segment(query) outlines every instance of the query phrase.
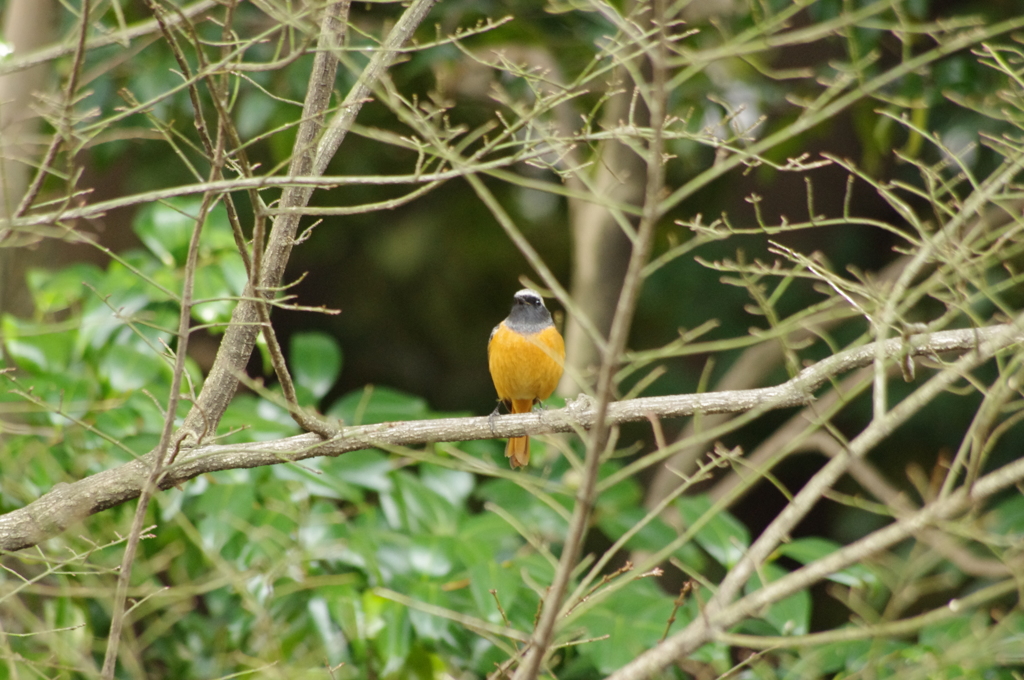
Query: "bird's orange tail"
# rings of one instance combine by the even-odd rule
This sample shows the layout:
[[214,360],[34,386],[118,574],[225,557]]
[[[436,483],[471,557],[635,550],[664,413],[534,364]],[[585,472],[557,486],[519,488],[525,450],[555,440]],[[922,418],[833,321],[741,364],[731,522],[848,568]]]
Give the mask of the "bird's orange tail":
[[[512,468],[523,467],[529,463],[530,449],[528,436],[517,437],[509,438],[506,447],[505,453],[506,457],[510,459],[510,464]],[[529,399],[511,399],[511,413],[529,413],[533,407],[533,400]]]
[[529,462],[529,438],[525,436],[519,437],[509,438],[506,447],[505,453],[506,457],[510,459],[510,464],[512,468],[516,468],[526,466]]

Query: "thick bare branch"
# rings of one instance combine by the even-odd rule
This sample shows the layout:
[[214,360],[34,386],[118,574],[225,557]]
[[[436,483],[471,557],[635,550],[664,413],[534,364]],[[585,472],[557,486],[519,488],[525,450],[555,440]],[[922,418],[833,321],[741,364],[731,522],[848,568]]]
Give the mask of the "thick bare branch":
[[[372,85],[391,64],[399,53],[397,49],[409,39],[436,0],[417,0],[410,5],[390,32],[381,50],[375,52],[370,62],[341,105],[341,111],[321,133],[323,117],[329,105],[337,64],[337,56],[333,48],[341,43],[345,23],[339,19],[347,12],[348,0],[340,0],[329,5],[323,24],[322,36],[299,132],[295,146],[295,154],[289,175],[322,174],[360,110]],[[259,316],[255,302],[243,301],[235,309],[230,326],[220,346],[217,357],[198,401],[186,419],[183,428],[199,438],[218,423],[233,395],[254,347],[259,328]],[[254,256],[254,269],[260,272],[259,287],[270,290],[279,286],[294,242],[301,214],[289,212],[275,218],[260,268]],[[312,194],[312,187],[296,187],[286,191],[281,200],[282,207],[291,208],[305,206]]]
[[[593,426],[596,414],[589,400],[582,399],[562,409],[491,418],[484,417],[454,418],[386,423],[346,428],[343,434],[325,442],[315,433],[253,444],[202,446],[183,450],[174,465],[169,467],[159,484],[163,490],[206,473],[237,468],[251,468],[324,456],[335,456],[365,448],[410,446],[449,441],[462,441],[574,431]],[[93,514],[138,497],[150,473],[150,459],[143,458],[70,484],[59,484],[35,502],[0,517],[0,550],[11,551],[33,546]],[[838,374],[870,364],[876,355],[873,344],[843,351],[808,368],[783,385],[750,390],[641,398],[608,404],[606,420],[610,424],[646,420],[649,416],[680,417],[699,413],[719,413],[777,409],[805,404],[812,399],[814,391]],[[1004,325],[983,328],[946,331],[911,337],[906,348],[900,339],[886,340],[885,355],[896,359],[904,350],[917,357],[969,350],[996,337],[1003,337],[1004,347],[1024,341],[1024,331]]]
[[[40,153],[33,142],[34,132],[40,124],[34,98],[39,89],[46,89],[47,67],[41,64],[20,73],[0,74],[0,182],[0,217],[6,220],[13,216],[30,182],[32,164],[38,161]],[[52,30],[53,2],[32,0],[20,0],[8,3],[4,14],[4,40],[16,50],[10,58],[14,59],[47,39]],[[14,248],[0,248],[0,309],[6,312],[24,314],[31,310],[31,303],[23,282],[25,272],[29,265],[23,251],[16,253]],[[0,243],[11,234],[6,227],[0,227]]]

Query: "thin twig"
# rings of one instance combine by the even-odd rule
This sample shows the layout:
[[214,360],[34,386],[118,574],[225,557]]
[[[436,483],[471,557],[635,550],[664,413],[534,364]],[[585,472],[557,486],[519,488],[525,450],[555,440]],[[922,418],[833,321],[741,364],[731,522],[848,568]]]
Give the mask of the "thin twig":
[[[12,55],[0,62],[0,76],[30,68],[36,65],[51,62],[63,56],[73,53],[77,50],[77,45],[71,47],[63,39],[60,43],[36,50],[23,55]],[[112,44],[124,45],[135,39],[148,35],[158,30],[156,19],[147,19],[120,31],[99,34],[87,40],[85,46],[87,52]],[[181,15],[186,18],[192,18],[216,7],[220,4],[217,0],[200,0],[181,9]]]
[[[78,84],[85,56],[86,40],[89,26],[90,0],[83,0],[81,12],[81,24],[70,73],[64,94],[64,105],[61,115],[59,134],[55,134],[33,179],[17,208],[11,216],[12,220],[25,214],[36,199],[44,181],[50,173],[52,165],[62,145],[67,144],[69,156],[68,167],[73,166],[75,149],[72,139],[73,124],[72,117]],[[0,240],[4,239],[5,233],[0,231]],[[71,186],[68,193],[73,194],[75,189]],[[75,173],[69,172],[69,177],[73,177]]]
[[1007,346],[1005,339],[1018,331],[1012,326],[1004,327],[1004,335],[994,336],[934,376],[882,417],[874,420],[847,446],[847,455],[834,458],[812,477],[750,547],[734,568],[728,573],[702,614],[682,631],[640,656],[611,675],[608,680],[637,680],[650,677],[675,659],[711,639],[715,631],[725,629],[754,610],[809,585],[823,577],[916,533],[936,519],[949,517],[1024,477],[1024,461],[1017,461],[992,473],[981,480],[970,490],[962,488],[948,498],[927,505],[919,511],[843,549],[771,583],[736,603],[731,602],[755,570],[780,543],[791,534],[794,527],[849,468],[853,461],[865,455],[894,430],[957,380]]
[[[81,219],[97,219],[114,210],[182,196],[201,195],[208,192],[225,193],[233,191],[304,187],[329,189],[344,186],[372,186],[438,183],[478,173],[484,174],[544,155],[547,151],[537,150],[530,153],[510,155],[493,160],[476,162],[471,166],[435,172],[387,175],[329,176],[294,175],[238,177],[210,182],[184,184],[147,191],[80,206],[25,216],[11,222],[12,228],[26,230],[50,224]],[[298,206],[285,209],[280,206],[274,208],[274,215],[289,213],[297,215],[306,214],[306,209]],[[308,214],[318,214],[314,208]],[[596,198],[603,203],[611,202]]]
[[[115,674],[118,649],[126,612],[125,603],[137,548],[142,536],[142,531],[150,499],[158,491],[160,479],[165,470],[165,464],[173,461],[182,440],[178,436],[172,443],[178,404],[180,400],[182,377],[185,371],[195,276],[198,258],[200,236],[209,211],[216,201],[212,194],[206,194],[197,216],[190,242],[184,271],[175,362],[163,429],[147,479],[140,490],[139,499],[119,573],[113,605],[112,618],[101,676],[105,680],[112,680]],[[223,135],[219,135],[220,145],[216,148],[211,175],[220,174],[224,160]]]
[[[613,401],[613,380],[627,342],[643,278],[642,273],[649,259],[653,243],[654,230],[662,214],[660,204],[665,172],[663,129],[666,109],[667,47],[665,0],[654,0],[652,22],[657,31],[657,40],[647,57],[651,64],[652,79],[647,99],[653,135],[646,153],[647,176],[643,211],[606,346],[602,348],[602,361],[596,389],[597,401],[595,422],[589,436],[582,479],[557,570],[544,600],[544,608],[528,649],[514,676],[514,680],[532,680],[536,678],[550,646],[556,622],[590,522],[596,488],[597,476],[602,456],[609,442],[610,426],[608,419],[609,404]],[[634,76],[635,83],[641,80]]]

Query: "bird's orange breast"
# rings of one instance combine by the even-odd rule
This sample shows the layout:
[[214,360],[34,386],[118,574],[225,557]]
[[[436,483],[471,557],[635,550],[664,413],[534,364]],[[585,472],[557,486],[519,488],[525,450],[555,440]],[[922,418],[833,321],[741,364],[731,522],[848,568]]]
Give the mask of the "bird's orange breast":
[[503,321],[495,331],[488,345],[489,368],[499,399],[503,401],[520,400],[543,400],[548,398],[556,388],[563,371],[565,352],[563,338],[553,325],[533,334],[521,334],[508,329]]

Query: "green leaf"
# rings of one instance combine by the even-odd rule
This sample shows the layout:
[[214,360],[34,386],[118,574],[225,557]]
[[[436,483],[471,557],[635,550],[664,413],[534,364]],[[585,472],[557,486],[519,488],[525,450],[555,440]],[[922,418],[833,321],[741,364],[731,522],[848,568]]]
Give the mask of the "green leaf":
[[453,505],[460,506],[467,500],[475,485],[475,478],[471,473],[430,465],[423,465],[420,470],[420,479],[425,486],[433,491]]
[[138,277],[119,263],[112,263],[108,269],[106,276],[96,287],[97,296],[87,298],[83,315],[80,324],[79,337],[76,346],[76,352],[81,355],[87,349],[96,349],[104,346],[115,332],[125,327],[125,319],[131,319],[137,315],[155,300],[162,301],[166,297],[152,286],[140,284]]
[[673,609],[673,599],[662,593],[652,581],[645,579],[634,583],[618,591],[605,601],[581,615],[577,623],[586,627],[587,637],[594,638],[608,635],[609,638],[588,643],[579,647],[580,653],[589,657],[602,674],[610,673],[624,665],[655,645],[662,636]]
[[[702,645],[688,657],[708,665],[723,673],[734,665],[732,654],[733,648],[721,642],[713,642]],[[796,676],[799,677],[810,677],[808,676]],[[676,631],[675,627],[671,630]]]
[[272,99],[262,96],[250,91],[242,95],[241,105],[236,107],[238,133],[243,140],[256,136],[262,132],[275,111],[275,104]]
[[372,626],[376,631],[374,637],[379,658],[386,660],[381,676],[397,675],[404,665],[412,647],[412,630],[407,609],[402,605],[380,597],[368,591],[364,596],[364,609],[369,617],[374,619]]
[[458,535],[463,544],[458,555],[463,565],[469,566],[481,563],[499,563],[512,559],[517,551],[523,544],[523,539],[505,520],[493,513],[480,513],[482,514],[462,515]]
[[1024,495],[1015,494],[1002,501],[989,513],[985,517],[986,529],[994,534],[1019,539],[1024,532]]
[[452,535],[456,533],[458,512],[454,505],[439,494],[427,487],[416,477],[402,471],[392,475],[396,488],[390,493],[382,493],[380,498],[382,509],[393,529],[403,529],[413,533],[426,533],[436,535]]
[[926,626],[921,629],[918,639],[920,645],[938,650],[951,647],[964,640],[972,637],[977,630],[982,630],[988,626],[990,622],[988,615],[980,611],[973,611],[963,615],[939,621]]
[[239,259],[235,257],[223,257],[219,259],[218,264],[221,274],[229,289],[236,295],[240,295],[243,293],[248,280],[247,274],[244,263]]
[[[452,639],[452,621],[446,618],[427,613],[414,608],[408,608],[409,618],[418,639],[432,642],[437,642],[447,639]],[[448,594],[442,591],[440,582],[432,581],[422,581],[415,584],[409,594],[412,598],[421,602],[437,606],[446,607],[450,605]]]
[[20,368],[31,372],[59,374],[66,370],[73,349],[74,335],[72,331],[56,331],[53,326],[25,321],[5,313],[0,322],[0,331],[8,354]]
[[[780,635],[803,635],[808,632],[811,612],[811,600],[809,591],[805,589],[772,604],[762,613],[762,618],[773,626]],[[788,575],[787,571],[777,564],[770,563],[762,565],[759,571],[771,582]],[[759,573],[755,573],[747,584],[745,590],[748,594],[759,590],[762,586]]]
[[230,320],[233,310],[237,303],[232,297],[239,295],[241,291],[233,289],[225,279],[221,267],[201,266],[195,271],[193,297],[196,302],[192,308],[192,317],[203,323],[225,323]]
[[339,400],[327,411],[327,415],[343,420],[348,425],[371,424],[385,422],[424,419],[430,414],[426,399],[390,388],[371,385],[346,395]]
[[[802,652],[799,659],[791,668],[787,677],[796,678],[816,678],[846,670],[847,671],[859,670],[865,659],[870,658],[873,641],[869,640],[853,640],[826,644],[809,648]],[[844,629],[840,627],[837,632]]]
[[362,450],[349,453],[324,463],[324,472],[328,475],[334,475],[346,483],[365,488],[381,493],[389,493],[394,487],[391,476],[392,466],[389,458],[379,451],[373,450]]
[[133,225],[134,231],[146,247],[167,267],[174,267],[185,261],[192,232],[196,224],[196,218],[200,205],[197,200],[177,200],[168,202],[151,202],[138,213]]
[[[341,630],[347,641],[351,646],[353,659],[360,660],[365,659],[367,636],[366,618],[363,608],[363,601],[356,589],[348,586],[337,586],[330,589],[330,596],[326,598],[329,606],[333,621]],[[325,592],[328,588],[319,588],[318,591]]]
[[[516,518],[521,523],[530,528],[539,535],[554,541],[563,540],[568,527],[567,521],[553,509],[533,496],[522,492],[521,487],[508,480],[490,480],[477,487],[475,495],[500,507],[509,515]],[[567,500],[561,498],[564,504],[568,504]]]
[[496,561],[482,561],[469,568],[470,591],[477,610],[476,615],[495,624],[505,625],[498,607],[498,601],[508,616],[512,612],[520,599],[520,578],[517,571],[507,564],[503,564]]
[[53,271],[42,269],[30,269],[26,277],[27,284],[32,293],[34,303],[38,313],[46,315],[68,308],[82,301],[85,296],[90,293],[85,283],[96,286],[103,277],[102,271],[96,265],[81,263],[74,263],[58,271]]
[[[201,517],[197,524],[204,550],[219,554],[227,543],[241,532],[239,527],[251,524],[250,518],[256,509],[255,489],[252,484],[209,484],[200,494],[192,498],[190,512]],[[223,478],[219,473],[216,478]]]
[[[346,534],[345,525],[348,519],[338,508],[335,503],[317,499],[313,499],[298,531],[296,544],[311,556],[331,554],[340,544]],[[290,466],[273,466],[281,469]]]
[[[403,669],[393,676],[396,680],[434,680],[448,674],[444,673],[446,666],[438,655],[427,651],[422,645],[416,645],[410,651]],[[410,618],[415,623],[416,615],[427,616],[414,610],[409,612]]]
[[[678,533],[659,518],[654,518],[630,539],[626,543],[627,549],[651,552],[656,552],[678,537]],[[602,532],[611,540],[616,540],[634,527],[647,515],[647,511],[642,507],[623,507],[618,512],[597,514],[597,523]]]
[[364,494],[357,486],[350,484],[338,475],[324,471],[334,459],[314,458],[302,462],[302,466],[286,465],[276,465],[271,467],[272,474],[279,479],[295,482],[300,485],[299,490],[292,494],[293,499],[300,493],[303,498],[313,496],[355,502],[363,500]]
[[324,597],[312,597],[307,604],[307,610],[327,655],[327,662],[336,666],[343,658],[346,650],[345,641],[339,629],[331,619],[328,603]]
[[[642,503],[643,492],[639,483],[633,478],[626,478],[613,486],[604,490],[598,497],[595,513],[616,514],[624,509],[637,507]],[[604,463],[599,470],[599,479],[603,479],[618,471],[622,467],[618,464]]]
[[[201,201],[191,198],[173,198],[165,201],[150,203],[139,212],[133,224],[134,231],[146,247],[167,267],[182,266],[186,261],[188,249],[201,207]],[[235,246],[225,207],[218,205],[208,212],[200,238],[199,256],[205,260],[215,253],[234,252]]]
[[[842,547],[839,543],[819,537],[806,537],[793,540],[780,546],[776,553],[793,559],[805,565],[809,564],[838,550]],[[871,587],[879,584],[878,577],[867,567],[860,564],[854,564],[842,570],[829,575],[827,579],[837,583],[851,587]]]
[[286,437],[296,434],[298,427],[286,410],[268,401],[249,394],[240,394],[232,400],[220,422],[220,430],[241,430],[225,440],[232,443],[264,441]]
[[222,256],[227,255],[245,269],[238,254],[234,237],[226,209],[222,203],[218,203],[208,212],[201,236],[200,243],[200,257],[205,260],[213,256]]
[[129,343],[119,343],[103,354],[99,362],[99,371],[113,390],[120,393],[128,392],[152,385],[166,367],[162,359],[144,344],[141,348]]
[[304,332],[293,335],[290,340],[290,363],[294,381],[312,393],[317,400],[325,396],[337,380],[342,364],[342,353],[337,341],[326,333],[318,332]]
[[746,527],[725,510],[717,510],[712,516],[712,503],[706,495],[680,497],[676,503],[687,527],[705,521],[695,536],[695,541],[717,561],[728,568],[735,566],[743,556],[750,543],[750,536]]

